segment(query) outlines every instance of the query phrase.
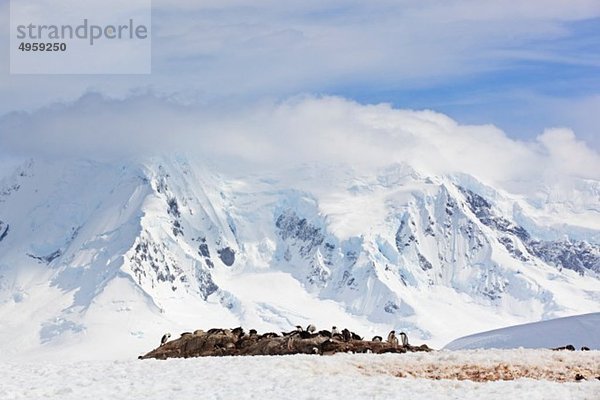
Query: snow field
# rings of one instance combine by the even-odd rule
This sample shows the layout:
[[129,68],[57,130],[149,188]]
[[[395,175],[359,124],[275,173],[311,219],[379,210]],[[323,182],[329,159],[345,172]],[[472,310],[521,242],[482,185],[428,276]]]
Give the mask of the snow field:
[[528,348],[557,348],[570,344],[579,349],[584,346],[594,350],[600,350],[600,313],[591,313],[589,314],[567,317],[508,327],[479,333],[456,339],[444,347],[448,350],[462,350],[484,348],[506,349],[523,347]]
[[283,398],[306,399],[396,399],[408,396],[413,399],[501,399],[526,397],[530,400],[541,399],[597,399],[600,392],[600,381],[594,380],[562,383],[545,380],[524,379],[482,382],[409,378],[397,378],[400,371],[414,371],[415,377],[425,374],[432,368],[442,371],[451,371],[463,365],[474,365],[486,368],[501,363],[511,366],[526,365],[532,370],[546,371],[536,377],[552,379],[550,372],[556,369],[582,368],[595,369],[600,374],[600,352],[559,352],[520,349],[516,350],[443,351],[426,354],[379,355],[361,355],[343,354],[327,357],[298,355],[294,356],[236,357],[157,360],[102,361],[67,363],[1,363],[3,373],[0,377],[0,398],[5,400],[50,398],[55,399],[129,399],[134,398],[157,399],[276,399]]

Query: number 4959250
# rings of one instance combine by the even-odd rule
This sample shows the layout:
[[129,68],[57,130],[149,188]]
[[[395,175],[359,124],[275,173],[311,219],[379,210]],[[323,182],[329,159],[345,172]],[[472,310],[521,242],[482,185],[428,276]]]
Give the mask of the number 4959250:
[[21,42],[18,48],[19,50],[24,51],[45,52],[43,51],[52,52],[64,52],[67,48],[66,43],[50,43],[52,42],[44,43],[35,43]]

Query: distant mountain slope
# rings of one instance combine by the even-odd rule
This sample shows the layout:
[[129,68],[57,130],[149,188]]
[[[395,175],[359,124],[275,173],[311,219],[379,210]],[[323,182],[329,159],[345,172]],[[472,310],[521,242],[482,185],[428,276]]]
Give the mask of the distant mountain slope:
[[456,339],[444,347],[449,350],[457,350],[487,348],[505,349],[522,347],[527,348],[556,348],[571,344],[579,350],[583,345],[591,349],[600,350],[600,312],[588,314],[561,318],[503,328],[471,335]]
[[[105,340],[120,343],[110,349],[131,352],[152,349],[165,331],[242,325],[264,331],[286,330],[298,324],[316,323],[321,329],[344,325],[364,336],[383,335],[393,328],[407,332],[412,340],[438,346],[466,332],[596,310],[600,293],[600,245],[594,241],[600,231],[571,224],[566,217],[560,225],[546,226],[526,212],[532,206],[525,200],[490,187],[467,175],[429,176],[403,163],[368,172],[340,166],[293,167],[277,173],[227,175],[200,160],[167,157],[115,164],[78,160],[48,161],[31,159],[0,179],[0,347],[8,353],[75,346],[94,352]],[[579,217],[586,212],[594,219],[597,211],[577,209]]]

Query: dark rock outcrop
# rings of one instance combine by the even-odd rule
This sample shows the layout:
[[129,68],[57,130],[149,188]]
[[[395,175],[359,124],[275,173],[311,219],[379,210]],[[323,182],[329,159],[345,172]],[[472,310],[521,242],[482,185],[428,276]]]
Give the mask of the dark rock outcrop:
[[[468,206],[478,219],[485,225],[504,235],[499,238],[500,242],[512,256],[522,261],[528,261],[531,255],[550,265],[573,270],[582,275],[588,270],[600,274],[600,245],[583,241],[560,240],[556,241],[543,241],[532,238],[528,231],[524,228],[495,213],[491,204],[481,196],[467,189],[459,187],[464,196]],[[519,240],[523,245],[527,254],[520,250],[516,244],[515,240]]]
[[302,257],[307,257],[311,255],[314,249],[320,246],[324,242],[325,237],[321,229],[315,225],[310,223],[306,218],[300,218],[295,212],[288,210],[277,218],[275,224],[278,229],[278,235],[285,241],[291,241],[298,247],[299,253]]
[[225,247],[225,248],[218,250],[218,254],[221,260],[225,265],[230,267],[234,264],[235,260],[235,251],[229,247]]

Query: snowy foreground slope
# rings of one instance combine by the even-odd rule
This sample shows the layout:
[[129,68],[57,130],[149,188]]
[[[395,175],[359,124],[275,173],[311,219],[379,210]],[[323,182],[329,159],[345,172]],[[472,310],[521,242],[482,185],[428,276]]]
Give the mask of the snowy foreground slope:
[[600,350],[600,313],[593,313],[584,315],[561,318],[534,323],[519,325],[476,334],[457,339],[446,345],[445,349],[452,350],[486,348],[516,348],[520,347],[527,348],[556,348],[570,344],[579,349],[584,346],[593,349]]
[[[600,381],[591,376],[594,372],[600,375],[600,352],[557,352],[536,350],[486,351],[418,353],[395,355],[340,354],[333,356],[317,356],[213,357],[190,359],[76,362],[72,363],[0,363],[3,372],[0,376],[3,400],[44,398],[77,399],[181,399],[315,399],[518,399],[596,399],[600,389]],[[519,371],[536,379],[511,380]],[[577,372],[587,376],[587,380],[575,382],[573,378]],[[466,377],[475,377],[475,380],[458,380]]]
[[[225,173],[205,162],[177,157],[122,163],[101,163],[83,160],[30,160],[2,166],[0,174],[0,350],[5,358],[60,357],[64,359],[133,358],[155,347],[165,331],[175,334],[201,328],[242,326],[272,332],[314,322],[320,330],[344,326],[366,337],[385,334],[393,328],[407,332],[413,344],[426,343],[438,348],[456,337],[513,324],[598,311],[600,300],[600,219],[597,206],[600,183],[583,179],[567,194],[527,199],[489,186],[466,174],[434,176],[400,163],[370,171],[358,171],[348,166],[306,166],[270,173]],[[578,202],[563,202],[565,197],[576,197]]]

